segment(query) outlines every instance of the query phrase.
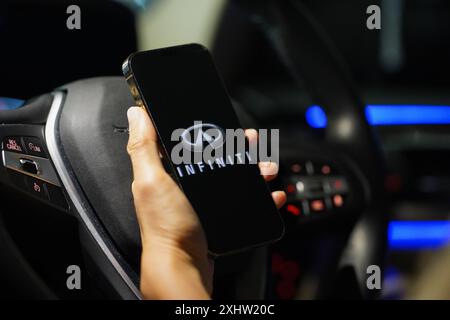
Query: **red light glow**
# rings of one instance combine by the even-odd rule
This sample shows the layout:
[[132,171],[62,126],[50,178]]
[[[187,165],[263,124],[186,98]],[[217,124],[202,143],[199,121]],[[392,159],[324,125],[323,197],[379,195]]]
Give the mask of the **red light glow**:
[[288,204],[286,208],[288,212],[295,216],[299,216],[301,212],[299,208],[299,207],[296,206],[291,204]]

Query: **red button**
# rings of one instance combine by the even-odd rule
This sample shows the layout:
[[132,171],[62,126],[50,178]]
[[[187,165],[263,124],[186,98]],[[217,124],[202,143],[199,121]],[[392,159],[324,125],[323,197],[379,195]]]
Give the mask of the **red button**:
[[48,197],[46,189],[46,184],[42,181],[41,180],[30,177],[26,177],[26,182],[28,191],[33,194],[43,199],[48,200]]
[[342,196],[340,195],[334,195],[333,198],[333,205],[336,207],[342,207],[344,204],[344,200]]
[[292,184],[288,184],[286,189],[287,193],[295,193],[296,189],[295,185]]
[[299,164],[293,164],[291,167],[291,171],[294,173],[300,173],[302,170],[302,166]]
[[339,189],[338,190],[342,188],[343,187],[343,183],[342,180],[336,180],[335,179],[334,184],[335,189]]
[[3,139],[3,149],[7,151],[15,152],[20,153],[24,153],[23,147],[22,146],[21,139],[18,137],[7,137]]
[[295,216],[299,216],[301,213],[301,211],[299,207],[295,205],[291,204],[288,204],[286,208],[288,212]]
[[311,210],[316,212],[323,211],[325,209],[325,205],[324,201],[319,199],[320,200],[313,200],[310,202],[310,206]]
[[329,165],[323,165],[321,168],[321,170],[322,174],[327,175],[331,173],[331,169]]

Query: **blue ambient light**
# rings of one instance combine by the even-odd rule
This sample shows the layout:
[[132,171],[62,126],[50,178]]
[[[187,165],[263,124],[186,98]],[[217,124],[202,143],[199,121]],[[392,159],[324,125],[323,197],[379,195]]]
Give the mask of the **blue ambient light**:
[[[369,124],[373,126],[394,125],[441,125],[450,124],[450,106],[422,105],[368,105],[365,110],[366,118]],[[327,118],[323,109],[319,106],[314,105],[308,108],[306,112],[306,119],[308,124],[314,128],[325,128],[327,123]]]
[[366,116],[368,123],[375,126],[382,125],[408,125],[431,124],[450,124],[450,106],[415,105],[368,105],[366,108]]
[[17,99],[4,97],[0,97],[0,110],[11,110],[19,108],[25,103],[25,101]]
[[327,124],[327,118],[325,113],[323,109],[319,106],[315,105],[310,107],[306,110],[306,115],[305,113],[307,123],[312,127],[315,128],[325,128]]
[[448,244],[450,244],[450,221],[393,221],[389,223],[388,234],[389,247],[392,249],[408,249],[412,250],[417,249],[429,249],[438,248]]

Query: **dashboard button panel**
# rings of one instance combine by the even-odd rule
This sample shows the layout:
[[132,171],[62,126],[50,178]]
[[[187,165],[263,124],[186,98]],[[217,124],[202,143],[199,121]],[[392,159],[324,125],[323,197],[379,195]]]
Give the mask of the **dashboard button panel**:
[[288,175],[284,176],[283,187],[286,191],[288,199],[285,209],[286,213],[289,216],[298,218],[324,214],[328,212],[338,211],[347,206],[347,198],[350,191],[349,184],[346,177],[337,169],[334,163],[328,163],[324,161],[307,160],[293,162],[286,165]]
[[19,189],[31,194],[40,199],[66,210],[68,209],[68,205],[56,173],[51,162],[47,157],[46,150],[39,137],[29,136],[12,135],[2,138],[2,159],[3,165],[6,169],[6,176],[10,183]]

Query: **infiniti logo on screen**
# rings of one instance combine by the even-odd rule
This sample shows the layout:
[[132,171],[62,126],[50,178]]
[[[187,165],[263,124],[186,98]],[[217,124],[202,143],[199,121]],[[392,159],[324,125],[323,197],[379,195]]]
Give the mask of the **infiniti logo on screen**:
[[204,148],[208,145],[215,149],[221,147],[224,143],[224,133],[222,129],[218,126],[210,123],[197,123],[190,127],[185,130],[181,135],[183,145],[187,150],[197,152],[203,152]]
[[[194,121],[194,125],[184,128],[179,128],[173,131],[171,137],[171,141],[177,142],[172,148],[170,156],[180,178],[186,176],[199,174],[223,168],[227,168],[239,164],[257,164],[258,161],[263,162],[274,162],[278,165],[279,153],[279,129],[259,129],[257,133],[254,133],[254,139],[248,140],[243,129],[224,129],[212,123],[204,123],[200,121]],[[264,174],[270,175],[276,173],[266,172]]]

